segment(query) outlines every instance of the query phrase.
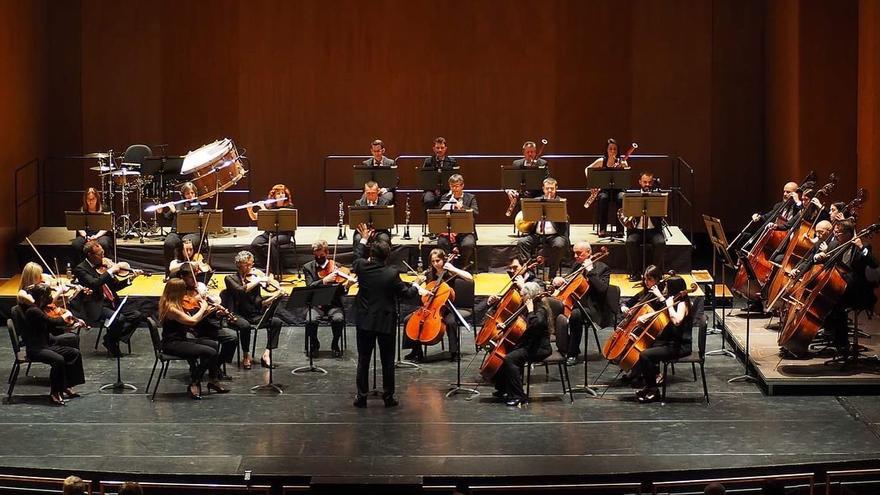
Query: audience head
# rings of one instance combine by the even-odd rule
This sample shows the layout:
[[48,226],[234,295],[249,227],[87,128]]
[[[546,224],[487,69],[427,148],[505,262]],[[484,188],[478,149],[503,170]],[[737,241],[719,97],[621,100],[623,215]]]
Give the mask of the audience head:
[[82,495],[88,492],[88,485],[80,478],[76,476],[69,476],[64,480],[63,485],[63,495]]

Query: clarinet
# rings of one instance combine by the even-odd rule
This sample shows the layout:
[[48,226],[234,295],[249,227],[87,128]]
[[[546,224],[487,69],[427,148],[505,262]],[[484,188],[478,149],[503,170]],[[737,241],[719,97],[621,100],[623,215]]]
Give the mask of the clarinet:
[[344,227],[344,206],[342,194],[340,193],[338,203],[338,233],[337,240],[342,240],[347,239],[347,235],[346,231]]
[[422,246],[424,241],[424,237],[420,237],[418,241],[418,254],[416,272],[421,274],[424,270],[424,267],[422,257]]
[[404,232],[402,238],[404,240],[411,240],[410,231],[410,219],[411,215],[410,202],[410,196],[407,192],[405,200],[405,227]]

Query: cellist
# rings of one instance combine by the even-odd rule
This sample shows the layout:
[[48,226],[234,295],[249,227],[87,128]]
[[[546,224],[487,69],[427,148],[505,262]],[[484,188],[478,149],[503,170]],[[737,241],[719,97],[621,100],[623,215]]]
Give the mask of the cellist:
[[550,341],[550,336],[555,330],[555,324],[549,304],[549,298],[545,296],[540,285],[535,282],[527,282],[520,288],[526,310],[526,329],[515,348],[506,354],[503,359],[504,363],[495,375],[495,391],[492,395],[497,398],[506,398],[506,405],[513,407],[517,407],[528,401],[522,386],[522,368],[529,362],[540,362],[552,353]]
[[[575,305],[569,317],[568,332],[560,332],[557,336],[557,348],[566,355],[566,365],[574,366],[580,353],[580,345],[585,322],[592,321],[603,327],[611,322],[610,313],[607,307],[606,297],[611,275],[611,269],[603,261],[595,261],[591,259],[592,252],[591,245],[585,241],[579,241],[574,244],[573,248],[574,263],[571,272],[583,267],[584,275],[589,283],[589,290],[580,298],[579,303]],[[557,275],[553,280],[554,287],[559,288],[566,284],[566,279]]]
[[[644,388],[636,392],[636,398],[639,403],[653,402],[660,398],[658,387],[659,362],[677,358],[690,351],[682,347],[684,334],[691,331],[693,320],[692,307],[688,296],[676,303],[675,296],[687,290],[687,286],[683,278],[679,276],[672,276],[666,279],[665,288],[662,292],[658,285],[651,286],[650,292],[657,298],[665,303],[665,311],[668,311],[670,322],[649,348],[642,351],[634,369],[642,376],[645,384]],[[652,318],[650,314],[638,318],[642,325]]]
[[[425,284],[436,281],[443,270],[467,280],[472,281],[474,277],[468,272],[456,267],[451,263],[447,262],[447,257],[444,250],[435,247],[429,254],[430,268],[418,276],[420,283]],[[450,361],[454,362],[459,356],[460,350],[458,320],[449,308],[444,306],[441,310],[441,317],[446,329],[450,352]],[[415,362],[421,362],[424,358],[421,344],[411,339],[404,332],[402,348],[412,350],[403,359]],[[451,304],[455,299],[455,293],[453,288],[449,300]],[[405,317],[405,326],[412,314]]]

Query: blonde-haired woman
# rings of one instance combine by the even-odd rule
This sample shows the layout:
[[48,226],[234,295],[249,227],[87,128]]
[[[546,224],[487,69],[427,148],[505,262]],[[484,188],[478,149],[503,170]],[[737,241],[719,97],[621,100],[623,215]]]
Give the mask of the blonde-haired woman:
[[191,315],[182,307],[187,288],[185,282],[180,279],[173,279],[166,284],[159,303],[159,316],[162,326],[162,347],[164,353],[185,358],[191,362],[191,380],[187,390],[191,399],[201,399],[201,380],[205,372],[209,373],[208,389],[222,394],[230,391],[219,385],[218,380],[220,366],[217,341],[204,338],[196,338],[188,336],[188,331],[201,320],[214,312],[216,308],[210,306],[203,300],[199,301],[198,310]]

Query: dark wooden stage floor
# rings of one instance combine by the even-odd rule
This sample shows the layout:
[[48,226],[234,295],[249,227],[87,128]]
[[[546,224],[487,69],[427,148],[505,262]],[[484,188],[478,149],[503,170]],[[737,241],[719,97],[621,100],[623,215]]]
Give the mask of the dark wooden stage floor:
[[[833,463],[880,458],[880,402],[874,397],[768,397],[754,384],[726,382],[742,370],[740,362],[725,356],[709,356],[707,368],[711,404],[704,404],[699,382],[692,382],[690,370],[682,367],[670,380],[667,403],[637,404],[630,387],[615,383],[601,399],[577,395],[573,405],[561,397],[555,369],[548,380],[542,368],[533,372],[532,403],[519,410],[491,400],[489,385],[480,387],[484,394],[469,401],[463,394],[448,399],[443,396],[455,378],[455,365],[444,360],[397,372],[400,407],[386,410],[377,398],[364,410],[353,408],[355,352],[351,347],[341,360],[323,352],[317,361],[329,374],[290,375],[291,368],[307,364],[302,352],[302,327],[286,327],[282,336],[275,381],[284,387],[283,395],[249,392],[249,387],[267,380],[268,370],[240,371],[232,365],[231,394],[194,401],[184,396],[185,365],[175,362],[154,403],[142,394],[153,360],[147,331],[139,330],[133,342],[134,354],[123,358],[124,378],[141,388],[138,393],[115,394],[97,392],[99,385],[114,380],[114,361],[92,350],[95,333],[83,335],[88,383],[78,388],[84,394],[61,409],[47,405],[48,367],[34,364],[30,377],[21,377],[13,400],[0,406],[0,427],[3,431],[0,467],[58,469],[61,473],[86,472],[239,476],[249,469],[255,476],[276,475],[306,483],[330,478],[386,482],[412,477],[421,483],[465,477],[475,484],[499,477],[582,478],[620,479],[628,473],[652,473],[655,477],[686,476],[690,471],[740,469],[753,473],[762,467]],[[604,365],[590,343],[590,381]],[[583,383],[583,364],[570,368],[575,384]],[[611,385],[615,372],[608,369],[598,383]],[[473,357],[472,337],[465,336],[466,359]],[[709,349],[720,347],[720,337],[711,335]],[[464,377],[468,382],[476,376],[474,364]],[[0,372],[8,373],[10,360],[4,358]],[[438,349],[429,352],[439,359],[446,355]],[[11,355],[5,338],[1,353]],[[329,331],[321,329],[326,348]]]

